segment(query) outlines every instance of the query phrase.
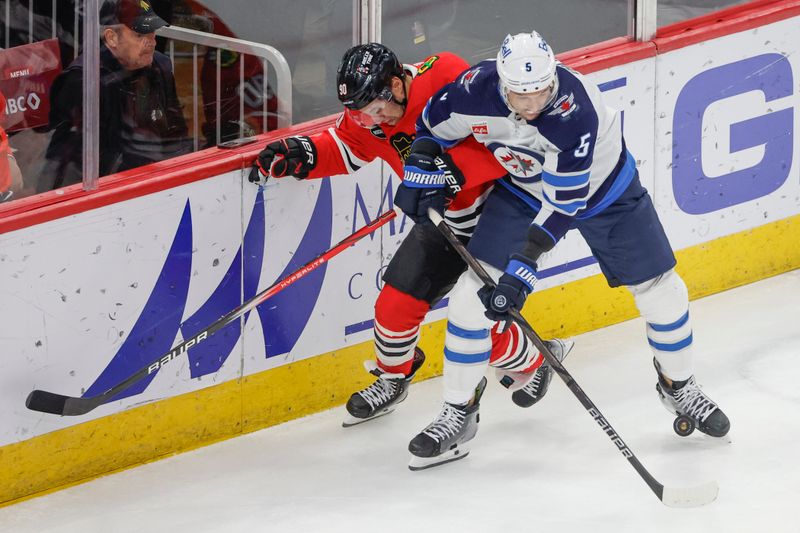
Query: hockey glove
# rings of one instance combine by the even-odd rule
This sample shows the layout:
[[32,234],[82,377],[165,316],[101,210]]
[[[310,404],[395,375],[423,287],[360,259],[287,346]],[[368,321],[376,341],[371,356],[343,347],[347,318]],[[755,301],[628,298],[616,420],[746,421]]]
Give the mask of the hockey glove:
[[428,138],[422,138],[414,142],[404,167],[404,177],[396,193],[394,203],[399,208],[416,223],[428,222],[428,209],[432,208],[443,215],[446,207],[460,190],[465,181],[463,175],[453,162],[448,154],[443,154],[438,143]]
[[526,299],[532,290],[537,279],[535,274],[537,265],[521,254],[513,254],[510,259],[506,268],[494,289],[486,285],[478,291],[478,295],[486,309],[485,316],[491,320],[506,323],[499,331],[505,331],[512,319],[510,313],[511,308],[519,312],[522,308]]
[[315,168],[317,161],[317,150],[312,140],[304,135],[296,137],[290,137],[269,143],[259,154],[248,177],[248,181],[264,185],[269,175],[279,178],[290,176],[300,179],[304,179],[308,177],[310,171]]

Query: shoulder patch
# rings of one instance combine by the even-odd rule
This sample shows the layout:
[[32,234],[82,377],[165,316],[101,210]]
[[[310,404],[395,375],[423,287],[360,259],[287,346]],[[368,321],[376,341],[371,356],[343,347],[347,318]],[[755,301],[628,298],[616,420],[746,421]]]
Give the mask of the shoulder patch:
[[390,140],[392,146],[398,153],[402,161],[405,162],[410,152],[412,142],[415,137],[404,132],[400,132],[392,136]]
[[484,121],[479,122],[471,123],[471,129],[473,134],[478,135],[489,135],[488,122]]
[[428,71],[439,58],[440,57],[436,55],[434,55],[429,57],[419,65],[417,75],[421,75]]
[[554,109],[547,113],[548,116],[555,116],[557,115],[564,119],[569,117],[574,112],[578,109],[578,105],[575,101],[574,93],[568,93],[570,94],[561,96],[554,104]]
[[480,73],[481,67],[478,67],[470,70],[462,76],[460,81],[464,88],[467,93],[470,93],[470,86],[475,78]]
[[385,134],[385,133],[380,126],[376,125],[372,127],[371,126],[370,131],[372,135],[379,139],[384,140],[387,138]]

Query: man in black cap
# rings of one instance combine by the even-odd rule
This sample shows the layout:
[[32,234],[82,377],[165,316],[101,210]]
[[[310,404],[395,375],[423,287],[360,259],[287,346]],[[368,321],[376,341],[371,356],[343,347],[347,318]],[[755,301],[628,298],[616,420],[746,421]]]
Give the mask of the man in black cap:
[[[107,175],[190,152],[192,143],[187,134],[188,130],[178,99],[170,59],[155,49],[155,29],[168,25],[145,0],[105,0],[100,11],[101,37],[100,56],[100,176]],[[82,181],[82,96],[83,58],[82,54],[56,79],[51,89],[50,127],[54,130],[46,155],[45,167],[39,179],[38,190],[43,191]]]
[[153,62],[155,47],[155,31],[168,24],[157,15],[150,5],[145,0],[108,0],[101,6],[100,17],[100,22],[102,29],[102,36],[106,45],[124,68],[131,70],[147,67]]

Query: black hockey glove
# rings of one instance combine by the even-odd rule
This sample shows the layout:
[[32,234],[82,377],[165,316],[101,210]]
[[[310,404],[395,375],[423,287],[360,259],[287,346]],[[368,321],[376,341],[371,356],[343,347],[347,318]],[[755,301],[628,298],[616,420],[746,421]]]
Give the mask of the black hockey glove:
[[520,311],[533,288],[536,281],[536,264],[531,262],[529,258],[519,254],[513,254],[510,259],[506,268],[499,280],[497,286],[493,289],[487,285],[478,291],[478,295],[486,309],[485,316],[491,320],[505,323],[505,326],[501,327],[499,331],[504,331],[512,319],[509,313],[511,309]]
[[428,221],[427,209],[432,208],[443,215],[446,207],[460,190],[464,183],[465,179],[448,154],[444,154],[439,144],[429,138],[422,138],[417,140],[412,144],[411,151],[404,165],[404,177],[396,193],[394,203],[399,208],[416,223],[422,223]]
[[269,175],[279,178],[290,176],[300,179],[306,179],[310,171],[316,167],[317,159],[317,150],[312,140],[304,135],[295,137],[290,137],[269,143],[259,154],[248,177],[248,181],[264,185]]

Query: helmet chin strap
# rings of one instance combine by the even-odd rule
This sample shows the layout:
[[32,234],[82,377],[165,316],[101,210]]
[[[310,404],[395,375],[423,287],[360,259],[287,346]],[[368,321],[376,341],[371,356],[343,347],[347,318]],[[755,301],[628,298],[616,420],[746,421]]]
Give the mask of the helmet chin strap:
[[558,76],[556,75],[554,79],[553,83],[551,87],[551,94],[548,100],[542,108],[544,110],[551,106],[557,98],[559,90],[559,85]]
[[498,85],[498,91],[503,101],[507,107],[512,113],[516,113],[516,111],[511,105],[508,99],[507,93],[508,89],[502,81]]
[[[403,100],[399,101],[394,97],[394,93],[392,93],[392,102],[402,107],[404,112],[406,108],[408,100],[407,94],[406,81],[410,78],[406,77],[401,80],[403,85]],[[408,76],[408,74],[405,75]]]

